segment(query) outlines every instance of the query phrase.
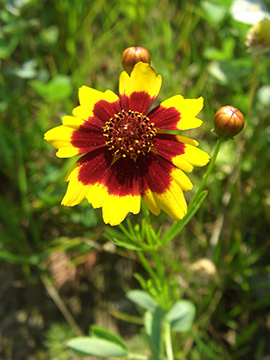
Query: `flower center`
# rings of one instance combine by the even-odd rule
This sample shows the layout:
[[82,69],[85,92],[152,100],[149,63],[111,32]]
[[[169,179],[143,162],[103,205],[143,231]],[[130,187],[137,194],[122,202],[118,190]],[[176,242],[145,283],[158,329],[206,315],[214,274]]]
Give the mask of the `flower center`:
[[106,144],[109,150],[113,151],[113,155],[125,157],[129,156],[131,159],[136,160],[139,153],[144,155],[151,150],[153,143],[153,139],[156,135],[156,131],[154,127],[154,123],[151,123],[148,117],[136,111],[129,110],[128,112],[123,110],[112,117],[106,124],[104,128],[103,134],[106,139]]

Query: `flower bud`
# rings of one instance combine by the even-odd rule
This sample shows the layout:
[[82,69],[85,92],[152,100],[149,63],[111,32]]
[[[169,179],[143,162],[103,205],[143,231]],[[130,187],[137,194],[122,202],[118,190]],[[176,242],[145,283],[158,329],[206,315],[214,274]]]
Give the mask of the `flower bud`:
[[250,30],[248,31],[245,44],[248,46],[248,52],[250,52],[254,55],[259,55],[270,50],[270,20],[266,19],[260,21],[250,28]]
[[125,49],[122,54],[122,64],[125,71],[130,74],[135,64],[141,61],[142,62],[150,64],[151,58],[149,52],[145,49],[141,47],[130,47],[126,49]]
[[214,129],[215,133],[221,137],[226,138],[232,138],[239,133],[243,129],[244,125],[244,115],[237,109],[230,105],[226,106],[219,108],[214,117],[214,123],[215,127]]

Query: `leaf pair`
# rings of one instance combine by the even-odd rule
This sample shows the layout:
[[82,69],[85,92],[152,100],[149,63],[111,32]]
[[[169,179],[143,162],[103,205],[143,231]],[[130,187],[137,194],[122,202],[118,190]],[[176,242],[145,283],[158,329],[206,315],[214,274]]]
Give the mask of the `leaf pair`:
[[[166,313],[163,312],[163,316],[164,320],[169,322],[172,330],[178,332],[185,332],[190,330],[195,316],[195,307],[193,303],[187,300],[180,300],[175,302],[169,311]],[[155,314],[157,309],[160,308],[156,302],[147,292],[140,290],[132,290],[127,293],[127,298],[136,304],[151,313]]]

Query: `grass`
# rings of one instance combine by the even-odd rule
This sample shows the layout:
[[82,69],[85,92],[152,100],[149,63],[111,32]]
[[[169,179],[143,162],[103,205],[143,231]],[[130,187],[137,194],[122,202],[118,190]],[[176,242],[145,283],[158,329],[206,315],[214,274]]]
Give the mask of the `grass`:
[[[0,258],[4,261],[21,265],[28,282],[38,278],[47,270],[44,260],[58,249],[79,251],[79,257],[93,247],[75,239],[90,238],[99,244],[103,225],[100,211],[94,211],[86,202],[72,209],[59,206],[66,187],[63,179],[74,160],[60,160],[55,157],[55,152],[43,139],[43,134],[50,128],[59,124],[63,114],[70,114],[73,107],[77,105],[77,88],[83,84],[102,90],[110,89],[117,92],[118,76],[121,71],[121,53],[126,47],[136,45],[146,47],[152,56],[152,65],[164,78],[159,100],[180,93],[186,98],[203,96],[206,104],[200,117],[205,121],[201,129],[190,132],[190,136],[199,139],[201,148],[212,154],[216,138],[211,132],[214,113],[221,106],[229,104],[239,108],[246,116],[246,128],[236,139],[225,143],[218,158],[214,172],[208,180],[209,195],[203,206],[189,225],[182,236],[174,242],[171,260],[182,275],[186,286],[183,291],[197,306],[197,315],[193,337],[185,336],[175,339],[175,348],[180,343],[178,359],[261,359],[270,353],[268,341],[269,327],[265,316],[270,302],[269,289],[269,231],[270,213],[269,162],[270,156],[269,93],[270,75],[268,70],[270,65],[269,54],[260,57],[256,89],[251,114],[249,108],[255,62],[255,58],[246,52],[245,35],[250,26],[233,20],[229,11],[231,1],[191,1],[121,0],[117,2],[102,0],[72,2],[63,0],[42,2],[34,1],[2,1],[0,41],[1,72],[0,77],[0,103],[1,121],[0,125],[1,181],[0,206],[1,226]],[[208,258],[214,263],[217,271],[215,277],[194,276],[188,266],[203,258]],[[192,173],[192,179],[197,187],[205,168]],[[161,215],[155,222],[166,222],[168,217]],[[139,219],[131,216],[132,221]]]

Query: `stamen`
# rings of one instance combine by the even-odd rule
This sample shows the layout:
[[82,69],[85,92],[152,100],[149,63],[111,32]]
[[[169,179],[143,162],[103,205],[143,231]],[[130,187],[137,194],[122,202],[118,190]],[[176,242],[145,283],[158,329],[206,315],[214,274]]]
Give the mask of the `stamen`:
[[154,123],[149,123],[149,118],[141,113],[131,110],[127,111],[123,110],[113,116],[110,120],[106,122],[103,130],[103,134],[106,139],[106,144],[111,152],[112,151],[114,156],[119,156],[126,157],[128,156],[135,161],[140,154],[144,154],[150,152],[153,145],[153,140],[156,134],[156,130],[154,127]]

